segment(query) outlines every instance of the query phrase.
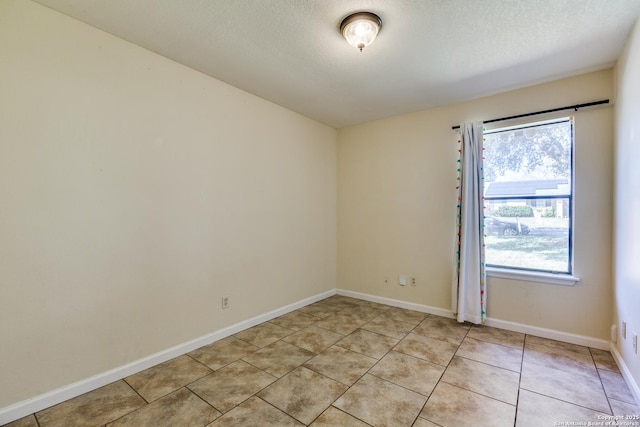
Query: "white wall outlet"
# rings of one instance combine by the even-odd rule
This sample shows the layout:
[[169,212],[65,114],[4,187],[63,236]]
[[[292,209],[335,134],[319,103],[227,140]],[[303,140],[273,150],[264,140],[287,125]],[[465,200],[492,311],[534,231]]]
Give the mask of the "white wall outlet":
[[400,275],[399,278],[399,285],[402,286],[406,286],[407,282],[407,276],[405,275]]
[[621,325],[621,335],[623,339],[626,339],[626,322],[622,322]]
[[225,297],[227,296],[223,297],[222,296],[222,301],[221,303],[222,309],[225,309],[229,307],[229,297]]
[[416,279],[415,277],[411,277],[411,286],[416,286]]
[[616,325],[615,324],[611,326],[611,333],[610,337],[612,342],[615,343],[617,342],[617,337],[618,329]]
[[633,336],[633,345],[634,353],[638,354],[638,337],[636,333],[634,331]]

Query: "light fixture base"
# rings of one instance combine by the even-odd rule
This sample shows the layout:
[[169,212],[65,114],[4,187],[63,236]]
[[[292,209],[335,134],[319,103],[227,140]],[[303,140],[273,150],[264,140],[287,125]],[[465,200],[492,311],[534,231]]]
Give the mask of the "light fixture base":
[[363,49],[374,41],[382,26],[382,19],[377,15],[370,12],[356,12],[344,18],[340,26],[340,30],[348,43],[357,48],[362,52]]

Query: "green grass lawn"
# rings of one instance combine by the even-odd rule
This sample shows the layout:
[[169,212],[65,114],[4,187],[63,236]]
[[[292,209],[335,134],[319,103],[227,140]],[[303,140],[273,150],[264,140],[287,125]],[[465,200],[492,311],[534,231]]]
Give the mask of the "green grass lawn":
[[564,272],[568,271],[568,238],[564,236],[486,236],[485,240],[486,248],[486,263],[492,265],[511,267],[528,268]]

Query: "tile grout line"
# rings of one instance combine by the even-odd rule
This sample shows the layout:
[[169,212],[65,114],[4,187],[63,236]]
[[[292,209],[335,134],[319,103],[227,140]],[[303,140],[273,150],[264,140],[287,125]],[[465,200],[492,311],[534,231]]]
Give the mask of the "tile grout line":
[[[320,354],[311,351],[315,355],[309,359],[293,369],[289,371],[280,377],[278,377],[254,365],[249,362],[242,360],[244,362],[265,373],[276,377],[275,381],[253,394],[242,402],[234,406],[231,410],[227,411],[227,413],[239,406],[246,401],[252,397],[256,397],[274,408],[299,422],[300,422],[304,425],[308,425],[303,422],[291,414],[286,412],[267,401],[258,396],[258,392],[259,393],[269,387],[295,370],[301,367],[304,367],[315,373],[340,384],[342,383],[331,378],[330,378],[323,374],[315,371],[314,370],[304,366],[304,364],[315,357]],[[295,344],[288,343],[283,339],[293,334],[290,334],[285,336],[278,339],[269,345],[271,345],[279,341],[289,344],[293,345],[301,349],[309,351],[309,350],[303,348],[295,345]],[[349,390],[351,386],[347,386],[343,384],[348,388],[337,398],[328,406],[332,407],[336,400],[337,400],[345,393]],[[324,319],[317,316],[313,316],[319,319],[300,329],[301,330],[314,324]],[[310,424],[312,423],[326,411],[326,409],[320,413]],[[331,332],[336,332],[321,327],[319,326],[315,326],[321,329]],[[340,340],[351,334],[344,335],[338,332],[338,334],[343,336]],[[335,312],[338,313],[346,310],[349,308],[345,308]],[[334,343],[326,348],[328,348],[336,344]],[[260,348],[261,350],[267,346]],[[249,344],[256,345],[254,344],[249,342]],[[348,414],[352,417],[354,415]],[[292,333],[298,332],[297,330]],[[323,351],[327,350],[325,348]]]
[[[343,396],[374,367],[381,361],[384,356],[379,359],[373,358],[378,360],[368,369],[356,380],[349,386],[348,385],[346,390],[332,402],[330,406],[335,408],[347,414],[352,417],[364,422],[369,425],[370,424],[350,413],[343,411],[339,408],[334,406],[335,402],[339,400]],[[347,351],[350,351],[354,353],[369,357],[372,357],[337,345],[342,339],[333,344]],[[366,322],[360,326],[354,331],[349,334],[345,335],[343,339],[349,336],[357,331],[368,322]],[[383,314],[382,312],[380,315],[376,316],[371,319],[372,320],[379,316]],[[327,410],[325,410],[317,417],[319,417]],[[385,355],[389,353],[390,349]],[[382,336],[384,335],[378,334]],[[392,348],[396,346],[394,345]]]
[[275,409],[303,425],[307,426],[309,425],[305,423],[294,416],[277,407],[271,403],[255,394],[251,397],[255,397],[261,400]]
[[144,405],[129,412],[121,416],[111,420],[107,421],[104,425],[105,426],[112,423],[116,422],[116,421],[125,417],[137,411],[147,407],[150,403],[144,397],[140,395],[136,389],[123,378],[122,381],[142,399],[145,403]]
[[[521,389],[519,386],[519,395],[521,390],[525,390],[531,393],[561,402],[578,407],[591,411],[600,413],[605,414],[601,411],[581,404],[566,400],[562,398],[557,397],[548,395],[541,392],[536,391],[527,389]],[[603,389],[604,394],[611,411],[611,408],[610,400],[606,393],[598,370],[592,355],[590,347],[577,345],[577,346],[581,347],[585,347],[589,352],[590,357],[591,357],[597,372],[599,380]],[[526,338],[531,336],[532,337],[540,338],[534,335],[525,334],[525,352],[526,350]],[[555,347],[544,344],[539,344],[547,348],[558,349]],[[583,374],[576,373],[575,375],[578,375],[586,377],[590,377],[590,376]],[[556,368],[543,365],[539,365],[551,369],[556,369]],[[572,350],[566,349],[566,351],[574,352]],[[534,362],[529,363],[538,365]],[[524,357],[524,350],[523,352],[523,359]],[[557,341],[559,342],[564,343],[561,341]],[[556,341],[558,340],[551,340]]]
[[[378,363],[396,347],[402,340],[403,339],[417,327],[422,321],[421,321],[408,332],[407,332],[403,338],[398,340],[398,343],[394,344],[384,355],[379,358],[374,358],[378,360],[368,369],[356,380],[353,382],[351,386],[350,386],[337,398],[334,401],[330,406],[334,406],[332,405],[343,396],[357,383],[375,367]],[[360,418],[356,417],[356,416],[344,411],[342,412],[344,412],[351,416],[360,420]],[[362,354],[349,349],[344,349],[348,351],[353,351],[353,352],[358,354]],[[379,314],[381,315],[375,317],[370,320],[372,320],[382,315],[383,313]],[[355,332],[360,329],[362,328],[360,327],[353,332]],[[376,334],[381,336],[388,337],[381,334]],[[415,423],[415,418],[411,424]],[[425,319],[429,316],[430,316],[428,313]],[[393,384],[397,386],[399,385],[391,382]],[[376,332],[369,331],[368,332],[374,333]],[[422,409],[418,412],[418,417],[420,412]],[[365,356],[371,357],[372,356],[364,355]],[[375,376],[375,375],[371,374],[369,375]],[[341,409],[336,407],[336,408],[340,410]],[[364,422],[369,425],[371,424]],[[384,381],[388,381],[383,379],[382,379]],[[387,309],[385,312],[388,311]],[[348,336],[351,334],[347,335]],[[377,379],[378,377],[376,376]],[[428,401],[428,396],[427,399]],[[425,403],[426,405],[426,400]]]
[[38,419],[37,415],[35,414],[37,413],[33,413],[33,416],[35,420],[38,427],[42,427],[39,420]]
[[181,388],[184,388],[194,395],[203,402],[221,414],[221,415],[215,418],[215,419],[208,423],[209,424],[214,421],[220,418],[224,415],[224,412],[223,412],[207,401],[201,396],[198,393],[191,389],[186,385]]
[[[462,343],[467,337],[472,326],[471,326],[466,332],[460,341],[454,352],[442,373],[424,404],[413,423],[420,417],[420,415],[424,410],[429,401],[438,385],[441,382],[444,375],[451,364],[452,361],[456,355],[462,344]],[[427,421],[435,423],[435,421],[430,420],[424,417]]]
[[522,352],[520,365],[520,369],[518,381],[518,386],[516,394],[516,399],[514,423],[514,427],[517,425],[518,415],[518,411],[520,400],[521,387],[522,379],[522,372],[524,363],[524,359],[526,346],[527,334],[524,334],[522,345]]
[[[485,342],[485,343],[497,345],[508,348],[515,349],[516,347],[484,339],[472,337],[468,336],[475,324],[471,324],[465,335],[460,342],[441,377],[436,385],[442,382],[452,386],[490,399],[499,402],[509,405],[514,407],[515,411],[514,415],[514,426],[515,426],[517,415],[517,405],[519,396],[522,365],[524,356],[524,339],[523,342],[520,371],[519,372],[473,359],[458,355],[457,353],[464,341],[468,338],[473,340]],[[519,377],[517,395],[515,404],[503,401],[494,397],[483,394],[442,380],[444,374],[455,357],[456,357],[495,368],[501,369],[510,372],[518,373]],[[524,334],[526,340],[526,334]]]
[[[291,371],[281,377],[282,378],[287,375],[294,370],[303,367],[310,370],[316,374],[323,376],[323,377],[341,384],[346,386],[346,390],[342,393],[326,408],[308,424],[306,424],[292,415],[280,410],[284,413],[296,420],[300,422],[304,425],[308,425],[312,424],[320,417],[324,414],[329,407],[333,407],[342,412],[361,421],[363,421],[351,414],[345,412],[338,408],[333,406],[335,402],[341,398],[344,394],[348,392],[351,388],[362,376],[357,380],[350,386],[348,386],[323,374],[303,365],[323,352],[319,352],[321,353],[316,353],[313,357],[309,359],[305,362]],[[321,326],[315,326],[318,328],[331,332],[337,333],[343,337],[323,350],[324,351],[329,348],[335,345],[340,341],[359,329],[360,327],[350,333],[345,335],[341,333],[324,328]],[[336,314],[349,309],[350,308],[346,307],[336,312]],[[307,326],[315,325],[318,322],[325,319],[321,319]],[[276,407],[269,402],[266,402],[275,408],[281,410]],[[258,397],[256,392],[254,396]],[[348,351],[352,350],[344,349]],[[366,421],[365,424],[369,424]],[[284,337],[280,339],[281,341]],[[330,317],[332,316],[327,316]],[[302,347],[297,347],[300,348]]]
[[584,409],[594,412],[595,412],[607,415],[603,412],[595,409],[579,404],[559,398],[555,397],[549,396],[540,392],[535,391],[526,389],[524,389],[525,391],[550,399],[554,400]]
[[612,406],[606,388],[605,388],[603,380],[594,358],[590,347],[588,347],[590,355],[598,376],[598,379],[602,388],[604,394],[607,400],[607,403],[609,407],[610,413],[610,415],[614,415],[613,407]]
[[[195,391],[188,387],[201,379],[202,379],[210,375],[214,374],[217,370],[214,370],[205,364],[199,361],[187,353],[186,355],[199,364],[205,367],[211,371],[207,374],[192,381],[182,386],[184,388],[198,397],[198,398],[217,411],[222,415],[216,419],[220,418],[224,413],[213,405],[207,401]],[[225,367],[229,365],[228,363]]]
[[[388,381],[372,374],[370,372],[378,363],[396,347],[399,343],[403,339],[424,321],[424,320],[431,315],[428,314],[416,325],[401,338],[390,337],[373,331],[370,331],[366,329],[362,329],[363,326],[377,318],[384,315],[391,307],[378,314],[367,321],[363,324],[357,327],[355,330],[348,334],[343,336],[343,338],[326,348],[334,347],[334,345],[345,350],[367,357],[371,357],[371,356],[348,349],[337,345],[341,340],[360,330],[362,330],[387,338],[397,339],[398,343],[394,344],[384,355],[379,358],[373,358],[378,360],[368,369],[356,380],[352,384],[347,386],[347,385],[328,377],[321,373],[307,367],[306,368],[316,373],[346,386],[346,390],[337,397],[329,406],[333,407],[342,412],[363,422],[368,425],[370,424],[350,413],[343,411],[339,408],[334,406],[334,403],[338,400],[345,394],[359,381],[366,375],[369,374],[384,381]],[[389,381],[392,384],[398,386],[415,393],[421,394],[393,382]],[[313,420],[310,424],[311,424],[325,412],[326,412],[327,408]],[[339,311],[345,311],[351,309],[347,307]],[[318,328],[327,329],[317,326]],[[328,330],[334,332],[334,331]]]

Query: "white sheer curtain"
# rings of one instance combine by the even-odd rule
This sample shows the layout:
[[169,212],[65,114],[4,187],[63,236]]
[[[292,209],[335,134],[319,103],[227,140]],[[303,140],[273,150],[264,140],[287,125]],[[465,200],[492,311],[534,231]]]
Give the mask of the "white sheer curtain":
[[483,154],[483,122],[464,123],[460,127],[458,173],[458,191],[456,241],[454,273],[452,285],[452,310],[455,314],[459,322],[484,323],[486,312],[486,279],[484,255],[483,208],[484,201]]

